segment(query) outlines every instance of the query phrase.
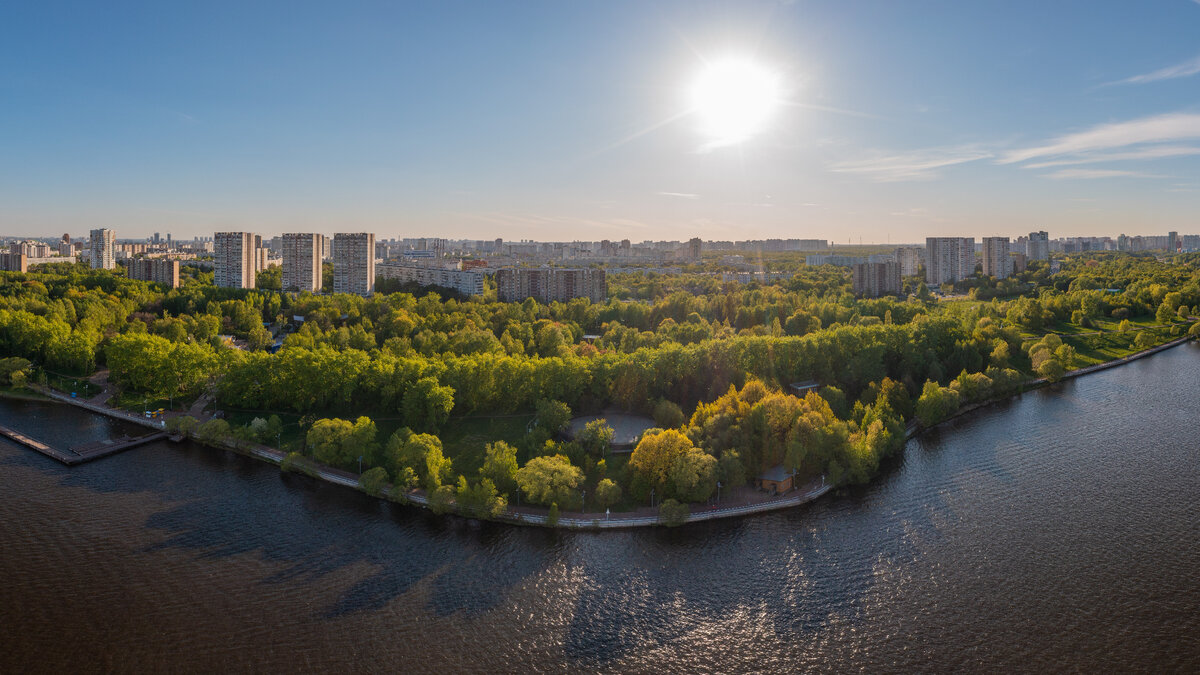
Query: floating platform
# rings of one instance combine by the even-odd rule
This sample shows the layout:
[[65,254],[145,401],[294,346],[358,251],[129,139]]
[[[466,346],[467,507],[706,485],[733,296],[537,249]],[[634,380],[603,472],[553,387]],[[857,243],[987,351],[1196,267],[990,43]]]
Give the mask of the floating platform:
[[129,449],[169,437],[166,432],[156,432],[139,437],[124,436],[120,438],[89,443],[72,447],[69,451],[55,448],[43,442],[4,426],[0,426],[0,435],[22,444],[69,466],[104,457]]

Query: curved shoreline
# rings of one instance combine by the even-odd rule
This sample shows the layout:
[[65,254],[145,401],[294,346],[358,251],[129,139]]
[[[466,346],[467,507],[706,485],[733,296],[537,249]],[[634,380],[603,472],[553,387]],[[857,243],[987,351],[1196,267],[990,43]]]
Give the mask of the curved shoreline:
[[[515,510],[510,507],[494,522],[580,530],[615,529],[664,525],[658,515],[613,516],[609,514],[563,513],[552,526],[548,512],[537,511]],[[684,523],[731,518],[790,508],[814,501],[838,486],[823,484],[760,503],[723,508],[691,510]],[[929,430],[987,406],[1031,390],[1052,384],[1043,377],[1025,382],[1019,391],[963,407],[948,418],[926,428],[914,420],[906,426],[905,442]],[[123,421],[161,430],[162,424],[128,413],[63,395],[48,388],[35,388],[51,400],[76,406]],[[1177,346],[1195,339],[1186,335],[1169,342],[1114,360],[1070,371],[1059,382],[1115,367]],[[192,438],[193,442],[231,451],[280,466],[287,453],[269,446],[249,443],[241,445],[203,442]],[[367,494],[360,486],[357,474],[314,464],[312,477]],[[404,494],[401,499],[391,500],[389,487],[380,495],[370,495],[381,499],[428,508],[428,496],[416,492]]]

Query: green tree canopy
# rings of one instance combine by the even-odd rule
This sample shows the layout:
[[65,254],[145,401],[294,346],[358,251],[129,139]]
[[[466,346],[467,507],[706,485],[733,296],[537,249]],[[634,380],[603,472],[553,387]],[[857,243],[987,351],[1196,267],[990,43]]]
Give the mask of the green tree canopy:
[[529,501],[538,504],[547,505],[555,503],[562,504],[566,509],[578,504],[582,497],[578,489],[583,479],[583,471],[572,465],[564,455],[534,457],[517,472],[516,479],[519,487]]

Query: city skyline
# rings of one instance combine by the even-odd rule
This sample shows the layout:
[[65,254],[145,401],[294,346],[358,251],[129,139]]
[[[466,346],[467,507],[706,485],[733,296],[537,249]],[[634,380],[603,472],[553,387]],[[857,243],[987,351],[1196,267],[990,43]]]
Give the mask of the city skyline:
[[[445,238],[555,241],[824,238],[834,243],[918,243],[930,236],[1017,236],[1044,229],[1056,237],[1194,233],[1200,198],[1200,51],[1192,39],[1200,27],[1200,3],[1181,0],[1152,6],[1099,6],[1083,3],[941,3],[921,9],[880,1],[827,6],[804,3],[609,3],[589,6],[530,3],[505,8],[480,4],[332,9],[300,3],[281,21],[276,10],[220,3],[136,9],[71,5],[68,12],[31,4],[9,11],[0,52],[11,66],[0,78],[9,105],[0,109],[0,229],[14,236],[52,236],[106,227],[131,240],[162,231],[182,240],[219,231],[294,232],[370,231],[385,239],[436,233]],[[739,113],[755,121],[734,137],[714,123],[711,71],[723,68],[759,81],[769,107]]]

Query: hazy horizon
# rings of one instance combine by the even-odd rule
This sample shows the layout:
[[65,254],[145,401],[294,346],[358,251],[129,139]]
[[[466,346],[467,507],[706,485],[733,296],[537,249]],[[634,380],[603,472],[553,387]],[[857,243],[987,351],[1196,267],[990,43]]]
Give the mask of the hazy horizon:
[[[108,226],[129,240],[160,233],[184,240],[221,231],[372,231],[382,238],[423,237],[554,241],[812,238],[839,244],[920,243],[928,236],[1011,236],[1044,229],[1053,237],[1200,233],[1200,1],[1110,5],[1079,2],[759,3],[467,3],[323,5],[212,2],[188,5],[26,3],[1,13],[0,230],[15,236],[54,236]],[[705,76],[728,65],[733,74],[712,84]]]

